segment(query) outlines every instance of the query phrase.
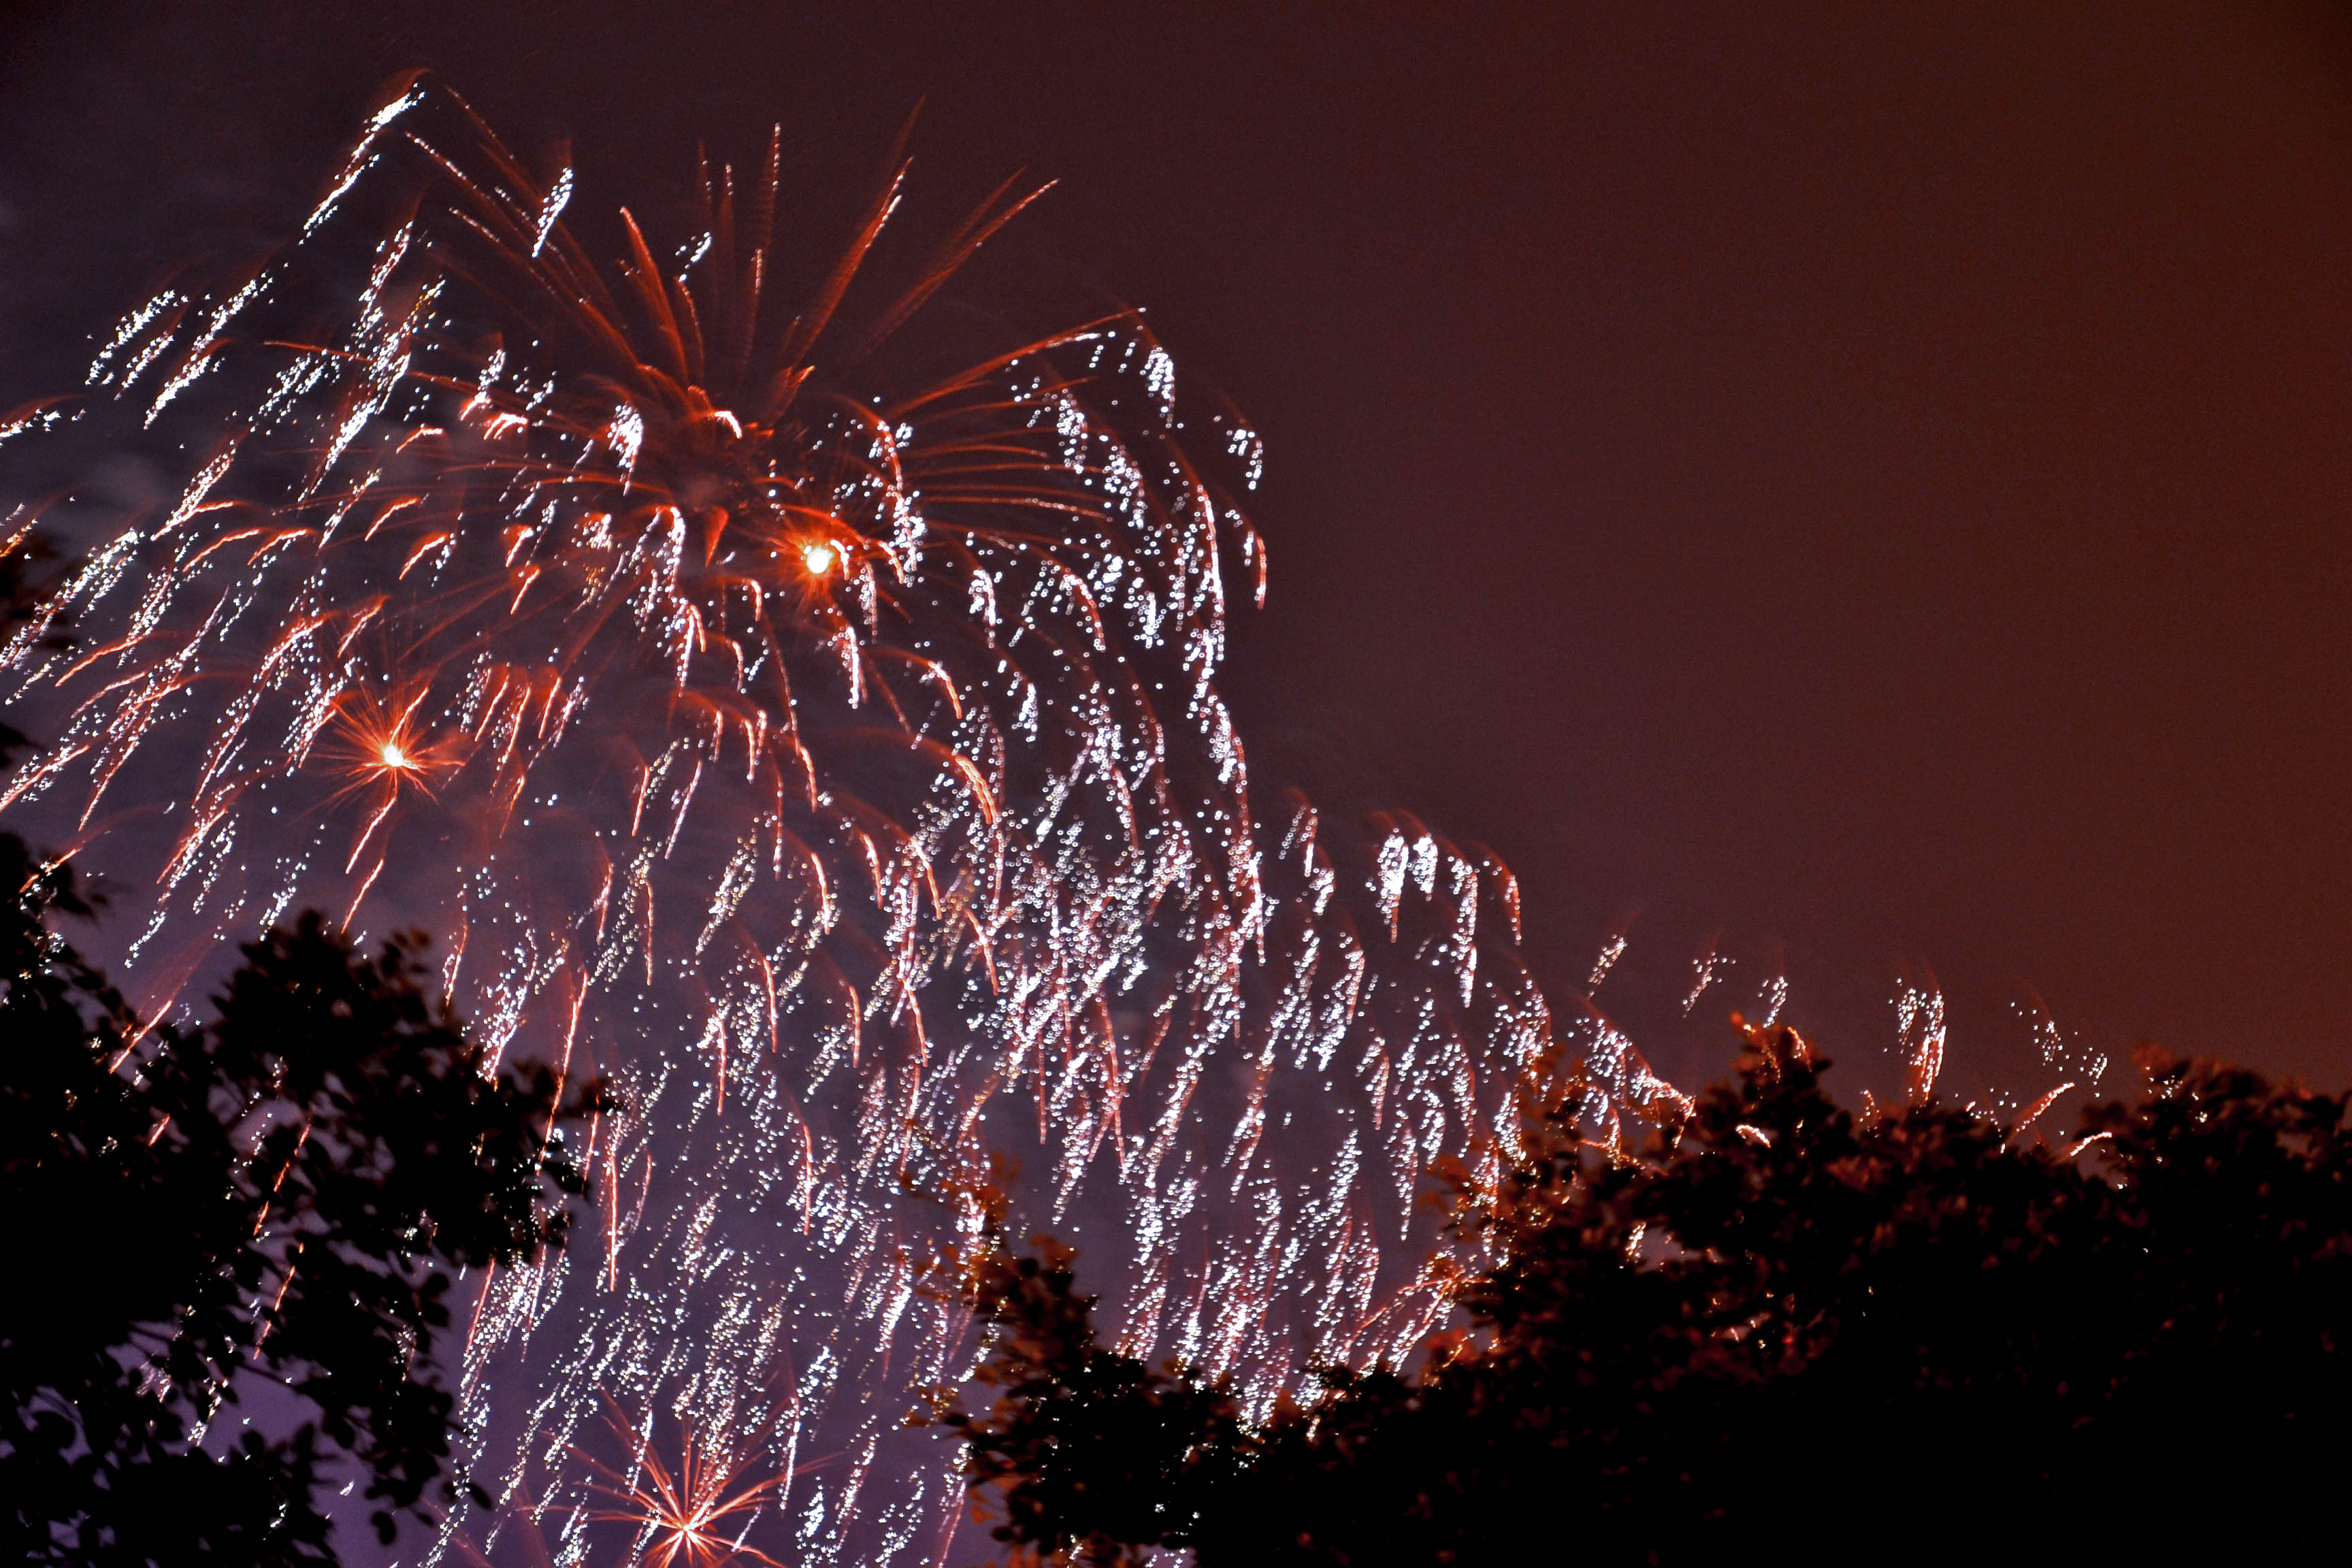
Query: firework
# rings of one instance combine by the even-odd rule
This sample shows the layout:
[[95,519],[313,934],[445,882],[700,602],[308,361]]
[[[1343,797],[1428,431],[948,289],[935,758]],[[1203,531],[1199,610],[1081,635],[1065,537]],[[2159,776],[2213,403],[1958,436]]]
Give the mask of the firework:
[[782,1567],[777,1560],[746,1544],[742,1538],[751,1522],[792,1478],[790,1471],[748,1478],[745,1463],[735,1456],[744,1445],[698,1435],[681,1422],[677,1463],[667,1464],[651,1436],[612,1411],[606,1423],[630,1453],[626,1468],[614,1469],[585,1452],[576,1457],[604,1479],[591,1489],[610,1503],[589,1513],[593,1520],[627,1524],[635,1530],[637,1557],[655,1568],[710,1568],[732,1559]]
[[[569,217],[573,171],[531,171],[446,89],[416,79],[378,110],[299,237],[261,268],[216,290],[169,289],[130,316],[93,364],[89,418],[173,475],[168,496],[94,548],[57,604],[79,633],[68,650],[31,626],[5,653],[15,695],[51,742],[4,790],[16,818],[109,871],[136,913],[118,964],[151,1012],[171,1008],[222,942],[314,905],[355,928],[422,925],[442,941],[444,987],[489,1046],[608,1075],[622,1101],[589,1131],[593,1233],[534,1266],[472,1279],[460,1384],[476,1479],[508,1507],[451,1518],[436,1552],[578,1562],[602,1539],[670,1561],[934,1561],[960,1516],[939,1436],[900,1429],[916,1389],[961,1380],[978,1347],[936,1263],[983,1224],[994,1152],[1017,1153],[1016,1219],[1076,1236],[1131,1352],[1172,1354],[1235,1377],[1263,1407],[1308,1364],[1402,1354],[1446,1301],[1417,1186],[1442,1155],[1492,1178],[1516,1152],[1521,1093],[1563,1044],[1518,952],[1517,885],[1496,859],[1400,816],[1336,839],[1300,800],[1260,821],[1217,678],[1232,596],[1263,597],[1265,553],[1239,503],[1259,475],[1259,438],[1231,411],[1178,395],[1175,366],[1137,314],[1119,313],[1034,340],[908,330],[938,289],[1034,194],[1008,184],[887,288],[873,261],[907,178],[898,159],[844,248],[787,295],[798,257],[776,242],[778,145],[753,174],[706,166],[676,249],[620,212],[602,265]],[[1671,1094],[1594,1013],[1604,1113]],[[656,1416],[690,1434],[675,1469],[652,1447]],[[30,440],[71,420],[47,405],[8,426]],[[610,1400],[646,1415],[606,1430]]]

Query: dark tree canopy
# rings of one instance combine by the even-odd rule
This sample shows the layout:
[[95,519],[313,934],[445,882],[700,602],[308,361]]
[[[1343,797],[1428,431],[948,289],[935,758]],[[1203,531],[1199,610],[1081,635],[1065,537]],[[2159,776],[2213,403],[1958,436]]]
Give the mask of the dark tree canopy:
[[[312,917],[248,945],[202,1028],[142,1027],[118,994],[53,928],[58,915],[87,913],[67,869],[37,864],[13,836],[0,838],[0,1250],[12,1278],[0,1295],[0,1558],[110,1565],[297,1563],[327,1557],[330,1521],[316,1495],[328,1481],[357,1480],[379,1534],[392,1540],[398,1511],[428,1508],[448,1458],[452,1404],[433,1361],[453,1268],[525,1259],[564,1237],[566,1203],[583,1185],[552,1126],[595,1102],[593,1086],[567,1098],[544,1068],[483,1074],[480,1050],[426,994],[418,941],[403,938],[368,958]],[[247,1427],[237,1411],[273,1410]]]
[[1689,1119],[1626,1164],[1601,1162],[1563,1113],[1541,1125],[1536,1158],[1493,1193],[1464,1193],[1462,1216],[1496,1261],[1461,1291],[1459,1321],[1425,1346],[1412,1375],[1326,1373],[1320,1398],[1252,1426],[1230,1395],[1177,1366],[1150,1369],[1099,1347],[1064,1250],[983,1266],[977,1296],[998,1332],[982,1376],[999,1394],[987,1412],[957,1412],[969,1476],[1018,1562],[1133,1563],[1145,1546],[1192,1548],[1202,1565],[1517,1562],[1532,1540],[1582,1561],[1936,1560],[2137,1549],[2168,1561],[2186,1541],[2221,1534],[2271,1542],[2319,1531],[2352,1431],[2345,1340],[2352,1329],[2352,1196],[2346,1098],[2312,1094],[2223,1066],[2145,1056],[2147,1092],[2085,1113],[2083,1156],[2025,1141],[1989,1115],[1936,1103],[1857,1117],[1823,1091],[1823,1064],[1793,1031],[1757,1031],[1733,1083],[1707,1089]]

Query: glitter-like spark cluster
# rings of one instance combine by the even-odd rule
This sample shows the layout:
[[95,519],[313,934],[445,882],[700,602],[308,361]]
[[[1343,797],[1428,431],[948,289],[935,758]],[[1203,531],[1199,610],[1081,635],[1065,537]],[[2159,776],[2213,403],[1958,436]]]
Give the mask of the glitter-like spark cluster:
[[[170,491],[92,551],[58,601],[79,640],[59,652],[31,626],[5,655],[13,694],[52,742],[5,786],[16,819],[109,872],[138,914],[119,964],[145,1006],[168,1008],[233,936],[315,905],[358,929],[419,924],[441,938],[446,991],[490,1046],[609,1075],[623,1101],[586,1133],[594,1229],[539,1266],[467,1280],[462,1391],[474,1478],[505,1506],[450,1518],[435,1555],[572,1563],[629,1546],[651,1561],[935,1562],[961,1517],[940,1434],[901,1430],[915,1389],[961,1380],[977,1339],[936,1260],[980,1226],[994,1153],[1018,1157],[1014,1218],[1080,1239],[1128,1347],[1232,1373],[1263,1404],[1308,1363],[1399,1355],[1444,1306],[1445,1270],[1415,1189],[1441,1155],[1491,1178],[1516,1147],[1522,1093],[1587,1026],[1610,1124],[1673,1096],[1599,1014],[1559,1032],[1517,954],[1517,889],[1494,858],[1399,817],[1337,837],[1299,800],[1259,819],[1234,727],[1216,691],[1231,595],[1263,595],[1264,552],[1238,502],[1259,477],[1259,438],[1232,413],[1179,399],[1174,363],[1134,313],[1025,341],[901,329],[1030,196],[1008,184],[887,289],[869,264],[907,176],[898,163],[838,255],[809,270],[776,239],[777,170],[703,169],[685,244],[667,258],[625,209],[606,233],[609,268],[567,220],[573,171],[533,173],[446,89],[415,80],[378,110],[299,236],[261,268],[221,289],[169,289],[126,320],[91,368],[94,419],[116,411]],[[688,1434],[676,1472],[655,1451],[656,1411]],[[616,1447],[607,1402],[648,1414]],[[64,421],[47,405],[15,422],[30,437]]]

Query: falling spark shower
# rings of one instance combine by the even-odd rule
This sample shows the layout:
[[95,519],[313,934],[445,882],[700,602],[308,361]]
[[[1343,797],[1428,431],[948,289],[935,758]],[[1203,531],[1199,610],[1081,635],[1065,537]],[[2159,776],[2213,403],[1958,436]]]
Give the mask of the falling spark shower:
[[[1513,1152],[1524,1096],[1574,1047],[1587,1061],[1599,1136],[1675,1097],[1597,1011],[1556,1022],[1519,957],[1517,885],[1495,858],[1399,816],[1332,832],[1303,800],[1258,800],[1216,682],[1234,601],[1263,598],[1265,555],[1242,508],[1263,460],[1249,426],[1186,386],[1139,315],[1120,311],[1033,340],[937,310],[934,293],[1036,193],[1011,182],[911,261],[889,243],[908,170],[896,155],[845,248],[814,252],[777,211],[781,145],[752,171],[704,165],[683,233],[573,223],[574,170],[519,158],[444,87],[417,79],[377,110],[299,236],[248,275],[163,289],[100,348],[85,398],[11,416],[16,446],[92,428],[171,475],[168,495],[95,543],[57,602],[70,647],[29,626],[5,654],[9,695],[46,742],[5,784],[11,822],[110,877],[121,979],[152,1013],[202,991],[225,942],[313,906],[357,931],[427,930],[447,994],[490,1047],[607,1076],[620,1102],[583,1134],[596,1215],[562,1255],[463,1281],[455,1302],[470,1474],[500,1506],[459,1506],[415,1561],[936,1563],[961,1513],[941,1435],[903,1426],[922,1389],[961,1381],[980,1342],[939,1267],[1007,1187],[1015,1226],[1073,1237],[1127,1348],[1230,1373],[1263,1405],[1309,1363],[1399,1355],[1445,1305],[1446,1251],[1419,1190],[1441,1155],[1491,1176]],[[22,540],[56,507],[28,502],[8,522]]]

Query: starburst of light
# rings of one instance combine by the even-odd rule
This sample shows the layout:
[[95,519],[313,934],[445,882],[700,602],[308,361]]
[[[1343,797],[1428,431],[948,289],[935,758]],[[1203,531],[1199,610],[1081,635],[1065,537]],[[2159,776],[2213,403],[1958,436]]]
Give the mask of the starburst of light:
[[636,1529],[635,1560],[657,1568],[719,1568],[721,1563],[740,1561],[785,1568],[778,1560],[745,1543],[743,1537],[757,1511],[771,1505],[784,1478],[774,1476],[746,1479],[746,1467],[724,1442],[698,1436],[693,1428],[681,1422],[677,1463],[673,1468],[648,1436],[614,1413],[607,1423],[630,1449],[629,1465],[617,1470],[583,1454],[583,1459],[604,1479],[592,1489],[613,1505],[590,1510],[587,1519],[625,1523]]

